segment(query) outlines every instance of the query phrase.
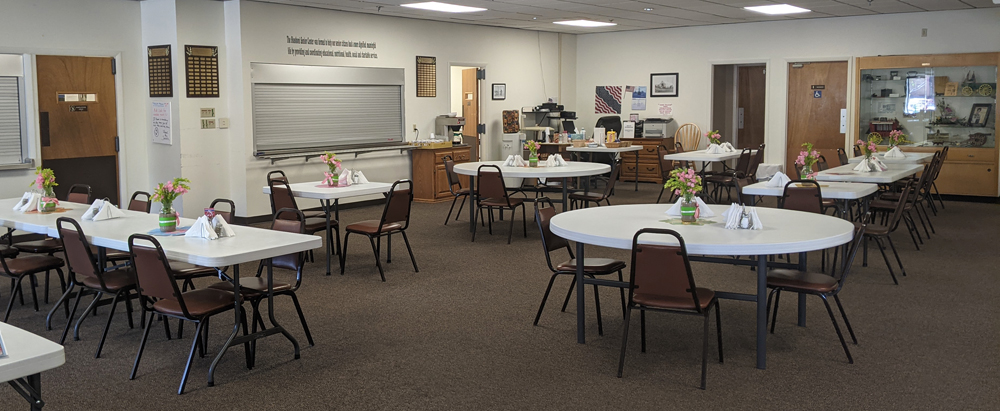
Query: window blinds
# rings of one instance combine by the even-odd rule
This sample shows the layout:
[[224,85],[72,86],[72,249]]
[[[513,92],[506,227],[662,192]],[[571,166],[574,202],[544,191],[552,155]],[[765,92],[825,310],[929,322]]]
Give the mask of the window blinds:
[[402,87],[398,85],[289,84],[252,84],[255,152],[259,155],[315,151],[328,149],[369,147],[403,142],[402,129]]
[[17,164],[22,163],[22,128],[18,82],[19,77],[0,77],[0,164]]

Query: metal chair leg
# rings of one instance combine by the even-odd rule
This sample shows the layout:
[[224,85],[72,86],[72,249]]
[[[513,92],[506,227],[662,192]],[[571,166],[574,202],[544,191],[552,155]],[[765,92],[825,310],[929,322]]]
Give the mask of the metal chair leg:
[[875,240],[880,252],[881,253],[889,271],[893,281],[895,285],[898,285],[898,281],[891,266],[891,264],[885,252],[885,249],[879,237],[874,237]]
[[595,305],[597,316],[598,327],[599,335],[603,337],[603,330],[602,317],[600,305],[598,285],[597,287],[596,283],[593,287],[594,291],[595,301]]
[[379,273],[382,281],[385,282],[386,280],[384,274],[383,268],[380,261],[380,245],[376,246],[376,239],[370,236],[368,236],[375,256],[376,264],[377,268],[379,269]]
[[779,289],[775,289],[774,311],[772,319],[771,328],[770,330],[771,334],[774,334],[779,304],[780,300],[780,296],[781,290]]
[[838,295],[834,293],[834,299],[837,305],[840,312],[854,344],[858,344],[858,341],[847,317]]
[[106,340],[107,334],[111,325],[112,321],[117,305],[120,295],[121,297],[122,292],[120,291],[115,294],[112,300],[112,304],[109,312],[107,321],[94,358],[99,358],[104,344]]
[[196,347],[197,347],[203,327],[203,322],[199,321],[197,325],[189,354],[182,379],[178,391],[178,395],[182,394],[188,378]]
[[722,332],[721,321],[721,308],[719,302],[717,298],[715,305],[717,336],[717,340],[719,356],[719,362],[722,363],[724,362],[723,353]]
[[58,310],[59,307],[64,305],[66,310],[66,316],[69,317],[69,296],[72,292],[72,291],[76,283],[71,283],[69,288],[65,290],[62,295],[57,301],[47,315],[45,323],[45,328],[47,331],[52,329],[51,324],[51,319],[54,312]]
[[341,270],[339,274],[344,275],[345,271],[346,255],[347,252],[349,235],[352,233],[346,231],[344,238],[343,248],[342,252],[340,256],[340,268]]
[[455,196],[453,199],[451,206],[447,215],[445,221],[444,225],[447,225],[450,219],[452,213],[457,202],[459,196]]
[[641,352],[644,353],[646,352],[646,327],[645,314],[645,310],[640,308],[640,325],[641,347]]
[[134,380],[136,375],[137,371],[148,337],[151,327],[155,320],[156,313],[151,311],[150,315],[149,320],[146,324],[141,340],[139,349],[135,358],[132,370],[129,377],[129,380]]
[[406,246],[415,272],[419,272],[416,261],[406,234],[404,229],[403,231],[399,231],[402,235],[404,242]]
[[848,358],[850,364],[854,363],[853,359],[845,340],[844,339],[838,323],[835,318],[834,314],[825,295],[820,294],[820,298],[821,297],[827,310],[842,346]]
[[561,312],[565,312],[573,292],[575,289],[576,281],[576,277],[574,276],[573,275],[572,280],[563,305],[561,309]]
[[906,276],[907,275],[898,253],[895,247],[893,242],[889,236],[886,236],[886,237],[895,257],[896,260],[901,270],[902,276]]
[[83,321],[87,316],[90,312],[94,311],[101,298],[104,294],[100,292],[97,292],[91,304],[85,310],[77,321],[74,327],[74,335],[73,337],[74,341],[79,341],[79,328]]
[[310,346],[315,346],[314,342],[307,324],[298,299],[294,292],[289,294],[291,297],[296,310]]
[[71,312],[69,316],[60,340],[60,344],[64,346],[64,343],[74,316],[84,293],[82,289],[78,290],[76,301]]
[[625,359],[626,350],[628,338],[631,309],[631,307],[627,307],[625,313],[625,317],[623,331],[622,342],[620,354],[618,373],[618,378],[622,378],[623,371]]
[[700,389],[705,390],[706,388],[707,360],[708,341],[709,329],[709,318],[708,312],[704,313],[703,338],[702,367],[701,380],[701,384]]
[[555,279],[558,275],[557,273],[553,273],[547,286],[544,294],[535,317],[533,324],[533,326],[537,326],[538,323],[548,297],[552,288]]

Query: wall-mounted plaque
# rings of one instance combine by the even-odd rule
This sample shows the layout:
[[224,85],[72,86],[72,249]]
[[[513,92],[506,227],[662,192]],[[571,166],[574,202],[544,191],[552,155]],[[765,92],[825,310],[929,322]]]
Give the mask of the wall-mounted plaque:
[[187,85],[187,97],[191,98],[206,97],[219,97],[218,52],[218,48],[213,46],[197,46],[185,45],[185,53]]
[[416,56],[417,72],[417,97],[436,97],[436,57]]
[[172,66],[172,61],[170,45],[161,45],[147,47],[148,63],[149,91],[149,97],[173,97]]

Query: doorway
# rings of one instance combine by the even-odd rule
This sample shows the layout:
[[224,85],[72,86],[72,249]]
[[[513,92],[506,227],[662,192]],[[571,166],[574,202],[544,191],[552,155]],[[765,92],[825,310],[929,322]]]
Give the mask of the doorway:
[[479,82],[476,74],[480,68],[472,66],[451,66],[451,111],[455,112],[460,116],[465,118],[466,125],[462,129],[463,142],[469,145],[471,150],[471,161],[478,161],[480,156],[479,137],[477,130],[479,119],[480,100],[479,95]]
[[840,164],[835,150],[845,147],[845,138],[846,128],[842,128],[841,119],[841,111],[847,108],[847,95],[848,65],[847,61],[833,61],[829,62],[809,62],[789,63],[786,163],[785,168],[794,179],[794,161],[801,150],[802,143],[813,142],[814,148],[832,165]]
[[114,60],[109,57],[47,56],[38,55],[36,60],[41,158],[42,167],[52,169],[57,177],[59,185],[54,189],[58,198],[64,198],[73,184],[88,184],[92,190],[92,198],[107,198],[120,205],[119,194],[118,147]]
[[766,110],[766,65],[761,62],[751,64],[713,65],[713,103],[712,130],[719,130],[723,141],[728,141],[738,148],[755,148],[764,143],[764,129]]

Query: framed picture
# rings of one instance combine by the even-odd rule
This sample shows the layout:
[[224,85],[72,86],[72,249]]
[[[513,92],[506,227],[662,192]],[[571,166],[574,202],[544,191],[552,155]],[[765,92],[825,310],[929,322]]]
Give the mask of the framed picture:
[[492,100],[506,100],[506,83],[492,83]]
[[650,97],[678,97],[678,73],[656,73],[650,75]]
[[992,104],[973,104],[968,120],[968,125],[971,127],[985,127],[988,121],[992,107]]

